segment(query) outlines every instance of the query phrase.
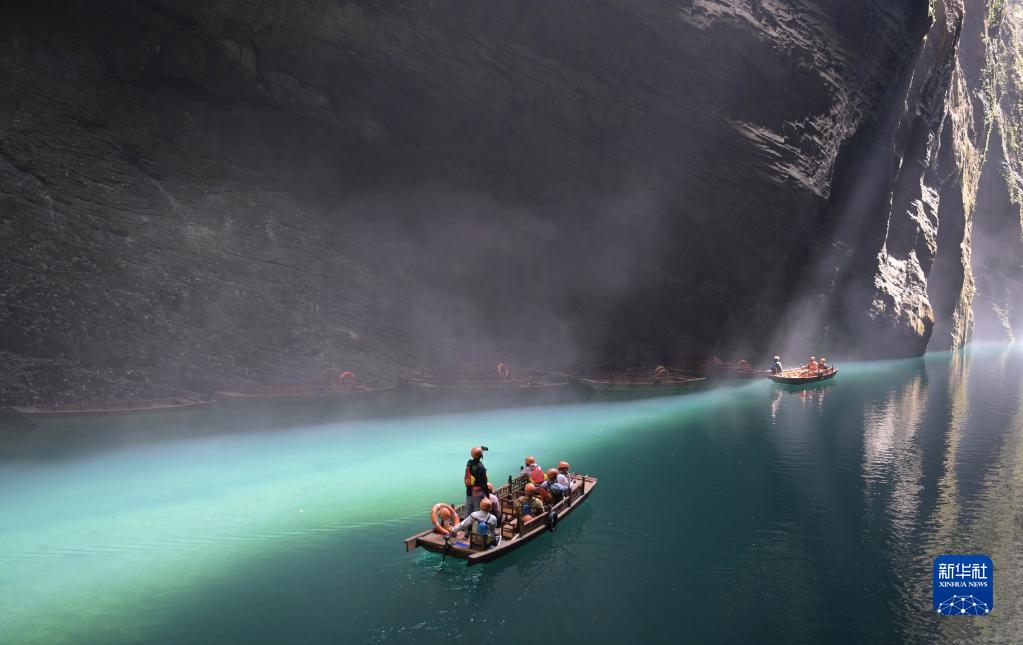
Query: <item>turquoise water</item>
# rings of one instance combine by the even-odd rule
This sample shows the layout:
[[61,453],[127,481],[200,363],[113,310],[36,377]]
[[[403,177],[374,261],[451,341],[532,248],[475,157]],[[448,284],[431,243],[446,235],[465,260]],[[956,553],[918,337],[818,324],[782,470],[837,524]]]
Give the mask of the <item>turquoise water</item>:
[[[988,347],[961,359],[941,355],[910,361],[846,365],[832,385],[803,392],[757,383],[674,398],[353,423],[163,441],[88,450],[20,451],[16,441],[3,444],[6,459],[0,467],[0,643],[219,642],[509,642],[557,636],[560,642],[624,642],[684,638],[700,642],[928,642],[961,639],[1018,640],[1023,621],[1023,352]],[[601,480],[592,498],[557,529],[494,564],[468,569],[461,562],[403,549],[402,538],[428,527],[428,510],[436,500],[459,501],[466,451],[480,442],[491,447],[485,459],[492,477],[514,472],[525,454],[535,454],[543,466],[565,459]],[[996,567],[995,609],[988,617],[941,617],[931,614],[931,561],[942,553],[989,553]]]

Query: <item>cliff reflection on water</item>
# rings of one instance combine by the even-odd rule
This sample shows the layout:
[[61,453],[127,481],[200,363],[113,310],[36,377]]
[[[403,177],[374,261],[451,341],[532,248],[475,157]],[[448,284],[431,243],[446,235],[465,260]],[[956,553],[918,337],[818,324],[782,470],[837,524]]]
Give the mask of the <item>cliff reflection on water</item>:
[[[570,405],[205,436],[99,448],[25,452],[3,443],[0,473],[0,642],[323,642],[327,641],[516,642],[521,639],[519,615],[529,615],[531,630],[572,642],[631,642],[684,636],[695,641],[864,643],[974,640],[1013,641],[1023,632],[1023,351],[981,347],[970,354],[881,363],[844,364],[836,381],[801,391],[760,382],[679,397],[618,404]],[[516,470],[524,454],[534,454],[546,465],[563,458],[601,479],[599,491],[558,529],[491,565],[468,571],[429,554],[404,554],[400,539],[426,527],[428,510],[437,500],[458,499],[466,447],[482,442],[490,446],[485,462],[497,478]],[[953,553],[988,553],[995,563],[995,606],[986,618],[936,617],[931,610],[932,558]],[[558,589],[557,602],[536,603],[530,590]]]

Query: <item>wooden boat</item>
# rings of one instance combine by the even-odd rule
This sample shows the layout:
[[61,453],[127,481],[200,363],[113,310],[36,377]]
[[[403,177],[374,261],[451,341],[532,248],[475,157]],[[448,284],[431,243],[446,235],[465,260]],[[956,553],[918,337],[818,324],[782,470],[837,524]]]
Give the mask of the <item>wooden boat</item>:
[[223,390],[214,392],[219,402],[230,404],[261,404],[280,405],[297,404],[301,405],[327,401],[352,401],[373,400],[394,389],[394,387],[371,387],[354,383],[350,388],[342,390],[338,388],[318,385],[274,386],[259,386],[235,390]]
[[535,370],[511,371],[506,369],[505,373],[475,369],[425,371],[414,377],[403,379],[402,387],[409,397],[421,404],[433,402],[457,402],[463,404],[496,405],[505,404],[509,405],[544,402],[555,403],[564,398],[571,383],[569,378],[560,374]]
[[694,361],[692,362],[680,363],[673,365],[672,370],[691,376],[719,380],[741,380],[762,378],[769,375],[770,371],[753,368],[749,363],[735,362]]
[[218,405],[224,413],[222,421],[240,423],[248,425],[306,423],[333,421],[343,418],[358,418],[372,416],[387,411],[389,407],[385,402],[391,402],[397,390],[397,386],[371,386],[352,382],[343,388],[334,385],[259,386],[235,390],[223,390],[215,392]]
[[[408,553],[420,546],[429,551],[465,560],[468,566],[492,561],[535,539],[547,531],[552,530],[566,517],[586,500],[597,485],[597,479],[588,475],[572,473],[571,494],[528,522],[523,523],[511,513],[506,512],[502,517],[501,539],[498,545],[486,550],[469,546],[467,538],[452,537],[448,539],[431,529],[407,538],[404,543]],[[524,474],[495,490],[503,509],[512,509],[516,498],[520,496],[528,481]],[[459,518],[463,517],[464,504],[456,508]]]
[[111,403],[105,404],[61,404],[37,406],[17,406],[12,408],[22,417],[37,427],[53,427],[136,424],[177,421],[191,416],[213,401],[205,399],[189,397],[175,397],[162,399]]
[[831,368],[826,371],[809,372],[804,368],[797,368],[795,369],[785,370],[780,374],[771,374],[767,377],[776,383],[790,385],[808,385],[832,379],[838,372],[838,368]]
[[639,369],[603,374],[592,377],[580,377],[579,382],[585,385],[598,394],[612,397],[657,396],[679,394],[687,391],[705,381],[705,378],[686,375],[678,371],[661,367],[654,369]]

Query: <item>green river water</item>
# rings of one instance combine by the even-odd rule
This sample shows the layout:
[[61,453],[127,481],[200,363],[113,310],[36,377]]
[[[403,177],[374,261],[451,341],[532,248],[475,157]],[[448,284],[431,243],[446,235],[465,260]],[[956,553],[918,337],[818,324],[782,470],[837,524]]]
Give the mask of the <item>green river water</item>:
[[[559,642],[842,642],[1020,641],[1023,625],[1023,351],[991,346],[956,359],[944,353],[917,360],[843,365],[832,384],[803,392],[759,382],[684,396],[627,403],[575,405],[359,422],[247,433],[239,432],[100,447],[64,445],[58,435],[46,441],[8,438],[0,447],[0,643],[283,643],[412,642],[509,643],[553,637]],[[502,479],[532,453],[544,467],[564,458],[601,481],[589,501],[548,534],[491,565],[467,569],[461,561],[403,549],[402,539],[428,527],[430,506],[438,500],[461,501],[461,478],[469,446],[489,445],[485,460],[492,478]],[[938,617],[931,609],[932,558],[950,553],[988,553],[996,567],[994,611],[985,617]]]

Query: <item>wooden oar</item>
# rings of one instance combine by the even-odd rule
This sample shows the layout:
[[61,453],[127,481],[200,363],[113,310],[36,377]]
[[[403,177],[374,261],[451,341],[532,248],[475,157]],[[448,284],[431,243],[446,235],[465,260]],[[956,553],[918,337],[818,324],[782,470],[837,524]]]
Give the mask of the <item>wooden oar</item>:
[[447,555],[450,549],[450,543],[451,535],[450,533],[444,537],[445,546],[442,557],[442,567]]

